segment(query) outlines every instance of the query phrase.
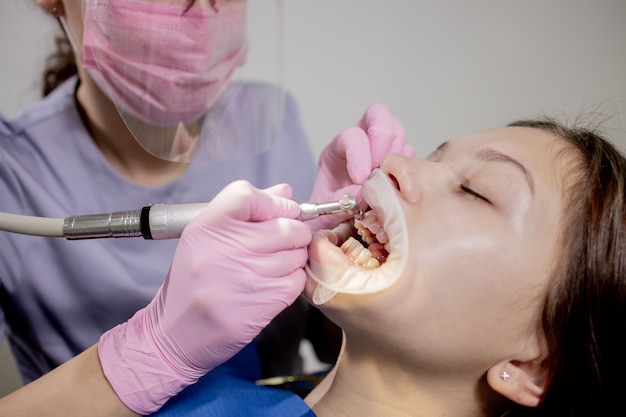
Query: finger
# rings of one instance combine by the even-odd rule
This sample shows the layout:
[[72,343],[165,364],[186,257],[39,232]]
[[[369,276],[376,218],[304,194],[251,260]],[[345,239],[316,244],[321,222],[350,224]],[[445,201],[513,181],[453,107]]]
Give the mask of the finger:
[[292,188],[289,184],[281,183],[264,189],[263,191],[271,195],[272,195],[288,199],[291,199],[293,192]]
[[288,305],[294,302],[297,297],[301,294],[304,288],[306,280],[306,274],[303,268],[299,268],[279,278],[262,279],[262,284],[268,295],[267,300],[272,302],[272,299],[282,299],[288,301]]
[[258,190],[248,182],[244,180],[238,180],[230,183],[221,190],[213,199],[202,212],[199,217],[208,223],[220,218],[227,217],[243,220],[247,220],[249,216],[252,196],[255,195]]
[[390,113],[388,109],[385,105],[379,103],[375,103],[367,108],[358,124],[358,126],[364,130],[366,130],[371,126],[375,124],[379,124],[384,125],[390,127],[389,123],[390,121],[389,117]]
[[301,212],[299,204],[291,199],[293,192],[291,187],[287,184],[279,184],[264,190],[259,190],[259,192],[268,195],[271,199],[262,198],[258,198],[255,205],[251,208],[249,219],[251,221],[263,221],[283,217],[293,219],[299,216]]
[[231,245],[235,243],[242,247],[248,248],[249,251],[262,254],[265,254],[305,247],[311,242],[311,234],[310,230],[302,221],[284,218],[278,218],[260,222],[253,223],[247,222],[240,222],[232,224],[227,224],[218,227],[225,230],[222,234],[224,241]]
[[259,285],[258,292],[263,294],[263,298],[256,301],[251,307],[260,309],[252,316],[257,317],[267,317],[266,314],[271,314],[270,319],[289,305],[293,304],[303,291],[306,281],[306,275],[303,269],[301,268],[279,278],[259,279],[255,282]]
[[269,278],[280,278],[291,274],[298,269],[303,268],[306,263],[309,255],[304,247],[299,249],[289,250],[266,254],[252,253],[247,254],[244,260],[238,260],[250,270],[251,274],[262,277]]
[[297,203],[282,196],[287,196],[291,197],[292,193],[291,187],[286,184],[279,184],[264,190],[259,190],[246,181],[235,181],[222,190],[214,200],[216,207],[220,207],[224,215],[242,221],[260,222],[280,217],[296,218],[300,213],[300,209]]
[[371,170],[371,160],[370,141],[365,131],[359,128],[351,128],[346,135],[340,136],[341,146],[346,163],[346,167],[351,181],[356,184],[363,184],[369,177]]
[[[392,115],[394,128],[395,133],[392,141],[386,153],[403,153],[404,149],[406,145],[406,136],[404,127],[400,121]],[[381,155],[380,159],[378,162],[382,161],[382,157],[385,155]]]
[[397,120],[389,111],[387,107],[381,104],[374,104],[367,109],[360,123],[360,127],[366,131],[370,143],[371,155],[371,169],[379,166],[383,156],[388,153],[393,146],[395,141],[399,140],[403,140],[403,137],[397,138]]
[[402,151],[402,155],[406,156],[407,157],[412,158],[415,156],[416,150],[414,147],[407,143],[405,143],[405,144]]

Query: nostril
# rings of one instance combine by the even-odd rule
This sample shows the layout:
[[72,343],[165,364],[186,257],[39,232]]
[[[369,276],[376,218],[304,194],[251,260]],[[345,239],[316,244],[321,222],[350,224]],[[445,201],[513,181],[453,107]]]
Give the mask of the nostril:
[[388,176],[391,181],[396,189],[399,190],[400,190],[400,186],[399,182],[394,175],[389,173]]

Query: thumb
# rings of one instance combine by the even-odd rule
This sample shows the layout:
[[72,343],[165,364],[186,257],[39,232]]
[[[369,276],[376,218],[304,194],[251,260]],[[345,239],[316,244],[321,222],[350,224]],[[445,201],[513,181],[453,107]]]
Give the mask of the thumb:
[[240,221],[249,221],[258,222],[280,217],[296,218],[300,211],[298,204],[288,199],[292,193],[291,187],[286,184],[281,184],[271,187],[266,190],[259,190],[247,181],[239,180],[229,184],[222,190],[214,198],[201,213],[199,217],[205,222],[215,223],[223,221],[225,217]]
[[347,166],[346,167],[351,181],[356,184],[362,184],[368,179],[371,172],[371,164],[370,143],[366,132],[359,128],[351,128],[338,138],[340,141],[340,145],[343,151]]
[[283,184],[277,184],[273,186],[267,188],[262,190],[271,195],[277,196],[289,199],[292,197],[293,191],[289,184],[281,183]]
[[255,190],[255,192],[251,197],[251,203],[248,221],[264,221],[280,217],[291,218],[297,217],[300,213],[300,209],[299,204],[291,200],[292,192],[292,188],[287,184],[279,184],[263,190]]

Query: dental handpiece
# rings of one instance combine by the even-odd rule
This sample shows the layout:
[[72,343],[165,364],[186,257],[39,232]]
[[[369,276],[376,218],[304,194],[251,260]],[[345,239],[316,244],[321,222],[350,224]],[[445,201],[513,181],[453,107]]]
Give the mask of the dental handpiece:
[[332,214],[344,212],[357,218],[361,218],[363,215],[363,211],[358,204],[356,198],[352,195],[346,194],[337,201],[325,203],[300,203],[301,212],[300,219],[304,221],[310,220],[316,218],[321,215]]
[[[190,222],[206,207],[208,203],[197,203],[195,204],[154,204],[144,207],[140,210],[136,210],[87,215],[77,215],[64,218],[49,218],[0,213],[0,230],[31,235],[49,237],[64,237],[69,240],[89,239],[115,237],[142,237],[149,240],[160,240],[180,237],[183,229]],[[344,212],[359,219],[364,213],[354,196],[348,194],[343,196],[337,201],[318,203],[309,202],[300,204],[301,213],[298,219],[305,221],[325,215]]]
[[[161,204],[155,204],[144,207],[140,210],[91,215],[73,216],[64,219],[63,231],[66,238],[71,240],[108,237],[144,237],[144,239],[159,240],[175,238],[179,238],[185,226],[190,222],[206,207],[207,203],[197,203],[195,204],[177,204],[173,205]],[[337,201],[322,203],[300,203],[301,214],[298,219],[305,221],[313,219],[323,215],[345,212],[357,218],[362,216],[363,212],[354,196],[348,194],[343,196]]]

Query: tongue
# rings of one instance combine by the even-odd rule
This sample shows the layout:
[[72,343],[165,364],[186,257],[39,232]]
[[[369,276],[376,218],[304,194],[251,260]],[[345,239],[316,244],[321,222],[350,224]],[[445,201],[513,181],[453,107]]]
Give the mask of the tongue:
[[380,265],[382,265],[386,260],[389,254],[382,244],[377,242],[376,242],[374,243],[373,243],[368,246],[368,250],[372,253],[373,258],[377,259]]

